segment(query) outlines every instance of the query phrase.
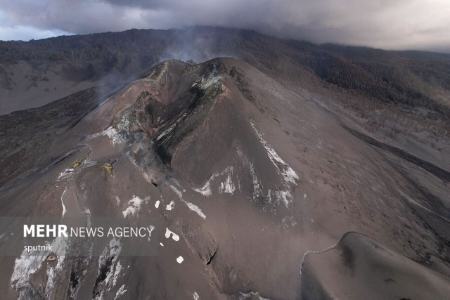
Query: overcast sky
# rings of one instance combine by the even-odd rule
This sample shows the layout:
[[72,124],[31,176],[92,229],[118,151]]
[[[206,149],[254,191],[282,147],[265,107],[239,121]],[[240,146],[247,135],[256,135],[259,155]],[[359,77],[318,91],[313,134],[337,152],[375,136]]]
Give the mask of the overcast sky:
[[450,51],[450,0],[220,0],[59,0],[0,0],[0,40],[28,40],[60,35],[124,30],[132,28],[155,28],[159,29],[199,25],[229,26],[254,29],[268,33],[317,42],[331,42],[345,44],[373,46],[390,49],[427,49],[445,51]]

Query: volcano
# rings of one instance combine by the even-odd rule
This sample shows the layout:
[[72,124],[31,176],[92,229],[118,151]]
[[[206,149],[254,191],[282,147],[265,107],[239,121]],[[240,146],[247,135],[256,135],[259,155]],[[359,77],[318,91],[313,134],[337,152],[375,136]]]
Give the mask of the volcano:
[[[254,32],[203,28],[193,33],[193,45],[209,39],[209,48],[198,49],[192,60],[167,58],[155,64],[153,58],[140,65],[134,61],[121,70],[133,73],[126,79],[104,84],[100,70],[93,64],[89,87],[81,83],[62,98],[34,108],[17,93],[22,110],[0,115],[2,159],[0,163],[0,210],[5,221],[0,238],[0,250],[8,254],[0,257],[2,299],[446,299],[450,293],[450,196],[449,75],[427,67],[450,64],[450,56],[430,53],[394,52],[329,45],[321,46],[272,38]],[[103,240],[62,237],[47,240],[49,247],[33,254],[23,248],[23,238],[13,230],[44,217],[61,222],[74,220],[91,229],[102,221],[134,227],[145,226],[144,238],[128,238],[121,232]],[[90,39],[83,35],[32,42],[26,45],[4,44],[3,52],[12,47],[33,48],[46,42],[50,54],[55,44],[63,48],[63,40]],[[125,33],[136,43],[142,43],[141,30]],[[233,51],[233,57],[207,57],[219,47],[225,55]],[[171,49],[182,49],[188,41],[178,42],[167,41]],[[2,69],[14,70],[19,65],[9,62]],[[159,40],[157,32],[148,33],[147,39]],[[181,34],[169,31],[166,36]]]

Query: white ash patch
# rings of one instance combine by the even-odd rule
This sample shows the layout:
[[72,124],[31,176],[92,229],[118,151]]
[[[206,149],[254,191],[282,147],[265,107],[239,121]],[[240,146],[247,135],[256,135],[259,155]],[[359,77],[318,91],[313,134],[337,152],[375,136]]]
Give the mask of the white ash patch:
[[160,70],[154,69],[150,75],[146,77],[146,80],[152,81],[151,77],[152,79],[153,77],[155,81],[161,81],[163,78],[167,78],[168,68],[169,63],[168,61],[164,61],[161,65],[162,67]]
[[184,113],[176,119],[171,125],[157,136],[156,141],[159,141],[167,136],[171,134],[171,133],[181,121],[185,119],[187,115],[187,113]]
[[95,166],[98,164],[97,161],[89,160],[90,159],[87,159],[83,160],[83,161],[80,167],[81,168],[86,168],[90,167]]
[[105,280],[106,284],[112,283],[112,286],[110,286],[109,285],[108,290],[112,287],[114,287],[117,283],[117,281],[122,270],[122,266],[119,259],[117,262],[114,267],[114,270],[108,273],[108,274]]
[[156,141],[159,141],[160,140],[172,132],[175,128],[177,124],[177,122],[175,122],[166,129],[160,134],[157,136]]
[[268,202],[272,204],[273,203],[277,204],[282,203],[287,207],[289,206],[289,205],[292,201],[293,197],[289,189],[283,190],[274,190],[268,189],[266,197],[267,197]]
[[287,229],[291,227],[295,227],[298,224],[294,216],[285,216],[287,217],[283,217],[282,222],[281,221],[283,229]]
[[71,176],[75,171],[76,170],[72,168],[68,168],[66,169],[62,172],[59,175],[57,179],[57,181],[61,181],[66,179],[70,177],[71,177]]
[[111,126],[102,131],[92,134],[87,137],[87,140],[91,140],[101,136],[107,136],[110,140],[113,145],[118,144],[124,143],[125,141],[124,139],[117,130],[117,129]]
[[276,204],[283,203],[287,208],[293,199],[293,197],[289,189],[283,190],[274,190],[268,189],[266,197],[269,203],[274,203]]
[[106,136],[111,140],[112,144],[119,144],[124,142],[124,140],[123,138],[114,127],[111,126],[104,130],[102,134]]
[[239,300],[253,299],[264,300],[271,300],[268,298],[263,297],[258,293],[260,292],[251,291],[247,293],[241,292],[240,293]]
[[[10,281],[12,287],[19,292],[19,300],[22,292],[26,292],[24,290],[33,288],[31,284],[31,276],[37,272],[41,267],[50,253],[50,251],[28,252],[24,249],[21,256],[15,260],[14,269]],[[68,245],[67,244],[67,238],[61,238],[57,238],[51,243],[49,248],[57,255],[57,262],[56,266],[52,267],[49,266],[47,270],[46,295],[49,296],[55,284],[56,274],[62,270]]]
[[127,289],[125,288],[125,284],[124,285],[123,283],[117,291],[115,295],[115,296],[114,300],[116,300],[120,298],[122,296],[127,292]]
[[105,258],[110,257],[111,257],[116,261],[121,252],[122,248],[121,244],[119,239],[115,238],[112,238],[106,247],[99,258],[99,262],[104,260]]
[[192,189],[196,192],[201,194],[206,197],[208,197],[212,195],[212,190],[211,185],[218,177],[227,175],[226,176],[225,181],[221,182],[219,186],[219,193],[227,193],[232,194],[236,191],[236,187],[233,182],[232,180],[233,170],[234,170],[233,166],[227,166],[223,171],[219,172],[213,173],[210,177],[204,184],[202,187]]
[[[121,132],[129,132],[130,130],[131,125],[130,118],[131,113],[128,109],[122,116],[119,121],[116,125],[117,130],[119,133]],[[119,137],[123,137],[120,134],[119,134]],[[125,141],[124,139],[121,140]]]
[[24,250],[19,258],[16,258],[13,272],[11,278],[11,285],[14,289],[18,290],[24,288],[31,287],[30,276],[38,271],[49,253],[45,252],[39,255],[35,253],[31,255]]
[[54,297],[53,293],[54,291],[54,284],[56,276],[56,273],[53,267],[48,267],[47,270],[47,283],[45,288],[46,294],[46,296],[50,299]]
[[183,263],[184,259],[182,256],[178,256],[176,260],[178,264],[179,264]]
[[197,87],[203,90],[206,90],[210,88],[211,87],[216,86],[216,87],[220,85],[222,77],[218,75],[216,70],[213,70],[207,77],[203,76],[200,81],[194,82],[192,86],[193,87]]
[[[176,183],[180,188],[178,188],[172,184],[169,184],[170,189],[177,195],[180,200],[181,201],[186,204],[188,208],[192,211],[193,211],[198,214],[201,218],[206,219],[206,216],[200,208],[196,205],[190,202],[184,200],[182,196],[183,196],[183,192],[179,189],[181,188],[182,189],[182,188],[179,183]],[[172,200],[171,202],[172,208],[170,209],[168,209],[168,205],[166,206],[166,210],[171,210],[175,204]],[[184,188],[183,191],[185,191]]]
[[[278,203],[282,203],[288,208],[293,199],[291,191],[292,189],[292,185],[297,185],[299,178],[297,174],[278,154],[268,142],[264,139],[262,134],[258,130],[253,122],[249,122],[251,126],[257,135],[258,139],[265,149],[268,157],[282,178],[282,183],[285,189],[281,189],[269,192],[269,200],[271,203],[274,199]],[[262,191],[258,189],[258,180],[252,164],[250,164],[250,172],[253,179],[254,191],[254,198],[260,195]]]
[[178,188],[172,184],[169,184],[169,188],[177,195],[179,199],[182,199],[183,192]]
[[193,190],[201,194],[206,197],[207,197],[212,195],[211,184],[216,178],[222,175],[221,172],[219,173],[213,173],[210,177],[205,183],[202,187],[198,188],[194,188]]
[[175,206],[175,202],[173,201],[170,202],[170,203],[166,205],[165,209],[168,211],[169,211],[173,210]]
[[158,200],[156,201],[154,206],[156,207],[154,208],[159,208],[161,202],[162,201]]
[[249,163],[249,167],[251,178],[252,176],[253,190],[253,200],[255,200],[259,198],[263,193],[262,186],[262,184],[260,183],[255,171],[254,167],[252,163]]
[[120,198],[121,197],[115,196],[116,204],[116,206],[120,206],[121,201]]
[[99,278],[103,271],[107,273],[104,280],[100,282],[98,286],[96,286],[97,291],[99,291],[94,299],[99,300],[103,299],[104,293],[110,290],[115,286],[122,270],[122,266],[119,260],[119,256],[122,248],[119,239],[113,238],[108,244],[103,251],[99,258],[98,263],[98,272],[97,277]]
[[250,123],[256,134],[260,142],[265,148],[269,158],[273,164],[277,169],[284,179],[286,183],[298,184],[299,177],[295,171],[285,162],[271,146],[263,137],[256,127],[252,121]]
[[97,165],[97,162],[92,160],[86,159],[84,160],[83,160],[80,166],[76,168],[67,168],[61,172],[60,173],[57,178],[57,182],[64,181],[70,178],[79,170]]
[[268,189],[267,194],[267,196],[266,196],[268,200],[269,203],[272,203],[272,190],[270,189]]
[[64,197],[67,190],[66,188],[65,188],[61,196],[61,197],[60,201],[61,199],[62,211],[62,217],[64,217],[67,211],[64,201]]
[[171,237],[174,241],[179,241],[180,238],[178,234],[175,233],[167,228],[166,227],[165,238],[168,239]]
[[124,218],[126,218],[129,216],[135,216],[140,210],[143,203],[148,201],[151,198],[149,197],[145,197],[147,198],[143,199],[135,195],[133,195],[132,199],[128,201],[128,207],[124,210],[122,212]]
[[193,190],[198,193],[202,194],[203,196],[207,197],[212,195],[212,192],[210,186],[210,182],[209,180],[200,188],[194,188]]
[[[258,179],[255,168],[253,164],[246,156],[238,146],[236,150],[240,159],[245,166],[248,166],[250,175],[251,177],[253,190],[252,193],[252,200],[254,201],[258,199],[262,196],[263,196],[263,186],[259,179]],[[269,188],[268,192],[269,198],[270,196],[270,190]]]
[[57,255],[57,262],[56,266],[52,267],[48,266],[47,271],[47,275],[46,294],[49,299],[54,290],[55,284],[55,280],[57,276],[63,269],[67,248],[68,247],[67,242],[67,238],[56,238],[52,244],[52,249]]
[[118,278],[119,278],[119,274],[120,274],[122,269],[122,265],[121,265],[120,261],[117,261],[116,267],[115,268],[114,273],[112,277],[113,282],[113,286],[116,286]]
[[201,218],[206,219],[206,216],[200,208],[196,205],[190,202],[183,200],[182,200],[187,206],[190,210],[194,212],[201,217]]
[[223,193],[234,194],[234,193],[236,190],[236,188],[234,184],[232,179],[233,173],[233,167],[229,167],[225,169],[226,178],[225,181],[221,182],[220,185],[219,189],[219,193]]
[[91,225],[91,212],[89,208],[85,208],[87,209],[83,209],[85,210],[83,211],[85,215],[86,215],[87,227],[91,227],[92,223]]
[[289,190],[282,190],[278,191],[275,191],[275,197],[276,197],[278,201],[281,201],[287,208],[288,206],[292,200],[292,195]]

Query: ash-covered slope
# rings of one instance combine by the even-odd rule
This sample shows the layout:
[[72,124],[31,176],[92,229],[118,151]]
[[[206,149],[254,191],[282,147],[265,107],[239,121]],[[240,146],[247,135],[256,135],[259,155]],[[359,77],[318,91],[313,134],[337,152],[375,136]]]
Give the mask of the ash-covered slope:
[[360,234],[354,233],[346,233],[336,246],[320,253],[313,253],[307,257],[302,271],[304,278],[302,282],[302,295],[304,299],[446,299],[449,293],[448,278],[400,255],[384,248],[375,242]]
[[[360,280],[373,282],[373,272],[358,269],[357,273],[331,279],[326,267],[315,267],[312,254],[334,246],[346,232],[357,231],[399,253],[388,261],[387,275],[403,271],[396,265],[408,258],[423,266],[407,268],[413,279],[422,267],[439,289],[433,291],[429,283],[420,286],[428,296],[448,291],[449,261],[449,237],[448,168],[444,166],[447,137],[438,145],[433,142],[434,132],[420,122],[414,123],[407,111],[400,116],[429,131],[423,136],[419,154],[409,152],[390,141],[391,137],[343,102],[329,102],[330,89],[319,89],[320,94],[304,90],[298,78],[281,82],[282,76],[235,59],[218,58],[199,64],[193,64],[172,60],[157,65],[147,74],[119,91],[98,106],[82,106],[72,120],[64,112],[67,107],[59,107],[54,127],[44,126],[53,143],[46,143],[33,155],[33,149],[23,150],[30,159],[24,160],[19,156],[9,156],[0,162],[0,167],[16,165],[18,174],[4,173],[1,179],[0,210],[3,216],[48,216],[63,220],[77,217],[83,224],[92,225],[105,218],[112,222],[147,226],[152,235],[147,239],[112,238],[105,241],[61,239],[49,240],[55,250],[34,255],[19,251],[10,257],[1,256],[1,291],[6,299],[245,299],[296,299],[313,295],[347,295],[358,300],[359,294],[348,294]],[[390,282],[376,281],[364,287],[375,299],[388,295],[406,295],[407,284],[383,289]],[[369,262],[377,259],[378,252],[348,242],[346,246]],[[16,236],[2,235],[0,241],[2,250],[22,242]],[[35,119],[26,120],[36,111],[26,111],[21,118],[28,133],[39,124]],[[15,134],[7,116],[0,119],[5,131],[4,141]],[[433,121],[434,128],[444,131],[448,123],[439,118]],[[43,137],[29,134],[27,143],[36,143]],[[416,139],[404,126],[402,133],[411,140]],[[65,102],[55,102],[46,109],[54,109]],[[360,110],[368,99],[361,98]],[[423,153],[435,153],[431,160]],[[19,220],[12,220],[5,232]],[[82,252],[91,247],[100,251]]]

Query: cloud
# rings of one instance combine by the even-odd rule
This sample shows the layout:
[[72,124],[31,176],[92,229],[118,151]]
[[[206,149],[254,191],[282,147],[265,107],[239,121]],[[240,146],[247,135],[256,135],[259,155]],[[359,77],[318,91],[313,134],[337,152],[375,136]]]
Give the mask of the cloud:
[[9,19],[7,15],[0,11],[0,40],[8,41],[22,39],[20,40],[40,39],[62,35],[67,35],[71,33],[56,29],[41,29],[31,26],[16,24]]
[[[304,39],[319,43],[326,42],[371,46],[394,49],[403,48],[442,49],[450,49],[450,36],[447,31],[450,26],[450,0],[315,0],[186,0],[22,0],[0,0],[0,9],[8,18],[9,26],[23,26],[40,30],[82,33],[125,30],[132,28],[151,28],[160,29],[198,25],[207,25],[255,29],[260,31],[285,37]],[[6,26],[0,17],[0,27]]]
[[69,35],[69,33],[57,30],[43,30],[37,29],[33,27],[23,26],[14,26],[10,27],[6,26],[0,26],[0,40],[7,41],[20,39],[21,40],[42,39],[57,36],[65,35]]

